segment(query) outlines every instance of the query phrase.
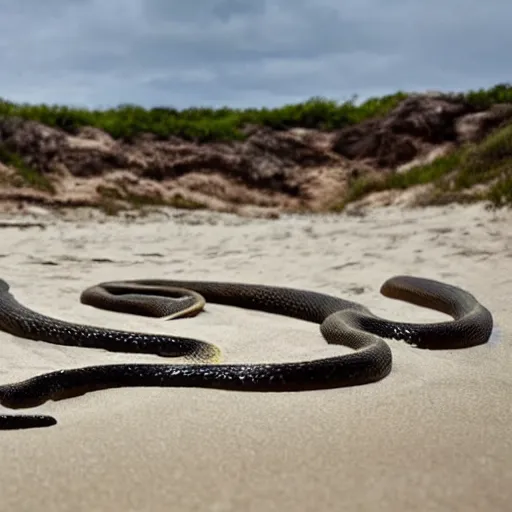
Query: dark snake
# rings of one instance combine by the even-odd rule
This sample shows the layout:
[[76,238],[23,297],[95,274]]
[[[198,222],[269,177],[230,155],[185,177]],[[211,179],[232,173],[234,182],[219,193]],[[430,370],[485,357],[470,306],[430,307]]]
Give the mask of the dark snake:
[[[115,311],[170,319],[198,314],[206,301],[282,315],[320,324],[320,330],[327,343],[344,345],[354,350],[347,354],[313,360],[281,363],[235,364],[219,364],[220,351],[215,345],[191,338],[148,334],[108,329],[66,322],[39,314],[20,304],[9,291],[9,285],[0,278],[0,329],[15,336],[57,344],[104,349],[116,352],[152,353],[165,357],[185,357],[191,364],[112,364],[56,371],[39,375],[23,381],[0,385],[0,403],[11,409],[33,407],[48,401],[78,396],[91,391],[122,387],[199,387],[246,391],[274,392],[322,389],[365,384],[378,381],[389,374],[392,364],[391,350],[383,338],[398,339],[420,348],[449,349],[468,347],[486,343],[490,337],[493,325],[491,313],[468,292],[457,287],[429,279],[409,276],[396,276],[386,281],[380,290],[383,295],[442,312],[451,316],[454,320],[427,324],[396,322],[377,317],[361,304],[317,292],[281,287],[235,283],[167,280],[140,280],[104,283],[87,289],[81,295],[81,303]],[[57,423],[54,417],[43,415],[0,415],[0,429],[17,429],[49,426]]]

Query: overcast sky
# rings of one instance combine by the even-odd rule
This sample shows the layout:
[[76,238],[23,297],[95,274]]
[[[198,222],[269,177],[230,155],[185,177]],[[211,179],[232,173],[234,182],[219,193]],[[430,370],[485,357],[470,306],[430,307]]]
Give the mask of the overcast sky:
[[51,103],[97,107],[115,106],[122,103],[183,108],[190,106],[274,106],[302,101],[315,95],[343,101],[356,94],[362,99],[371,96],[392,93],[397,90],[418,91],[429,89],[457,91],[491,86],[501,82],[512,82],[512,0],[88,0],[0,0],[0,97],[16,102]]

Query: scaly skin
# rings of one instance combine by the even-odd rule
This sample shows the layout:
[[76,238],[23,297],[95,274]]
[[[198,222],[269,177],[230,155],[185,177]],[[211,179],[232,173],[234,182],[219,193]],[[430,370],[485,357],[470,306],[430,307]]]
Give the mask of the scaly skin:
[[[423,348],[437,349],[469,347],[487,342],[491,334],[493,322],[491,314],[471,294],[457,287],[431,280],[409,276],[397,276],[385,282],[380,291],[385,295],[446,313],[454,317],[453,321],[430,324],[410,324],[380,319],[360,304],[320,293],[289,288],[246,284],[196,281],[144,280],[104,283],[85,290],[81,302],[106,309],[170,318],[195,315],[207,301],[289,316],[320,324],[321,333],[328,343],[342,344],[353,349],[353,353],[308,361],[270,364],[217,364],[220,359],[220,351],[215,345],[194,339],[112,330],[60,321],[37,313],[18,303],[9,291],[8,283],[0,279],[0,329],[16,336],[64,345],[101,348],[113,351],[152,353],[167,357],[184,356],[192,360],[193,364],[130,364],[94,366],[46,373],[24,381],[0,386],[0,404],[13,408],[33,407],[51,399],[58,400],[98,390],[120,387],[200,387],[263,392],[297,391],[359,385],[377,381],[388,375],[392,366],[392,352],[382,338],[400,339]],[[52,416],[20,415],[13,416],[1,415],[0,429],[33,428],[53,425],[57,422]],[[179,304],[165,296],[186,295]]]

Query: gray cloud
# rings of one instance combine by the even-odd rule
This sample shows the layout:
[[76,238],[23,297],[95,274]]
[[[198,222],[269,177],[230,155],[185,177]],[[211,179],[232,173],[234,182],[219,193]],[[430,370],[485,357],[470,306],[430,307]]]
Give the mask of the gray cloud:
[[403,90],[443,89],[456,90],[484,87],[510,80],[510,62],[512,3],[508,0],[494,0],[488,3],[474,0],[432,0],[428,3],[417,0],[348,0],[344,3],[333,0],[259,0],[108,0],[20,0],[16,2],[3,2],[0,24],[0,66],[3,71],[0,96],[16,101],[76,104],[93,107],[132,103],[146,105],[170,105],[180,108],[192,105],[270,106],[299,101],[318,95],[344,101],[357,93],[361,98]]

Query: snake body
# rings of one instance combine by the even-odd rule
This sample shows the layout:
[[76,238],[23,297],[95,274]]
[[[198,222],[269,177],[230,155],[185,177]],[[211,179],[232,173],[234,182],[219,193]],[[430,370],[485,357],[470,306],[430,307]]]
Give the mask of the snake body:
[[[0,329],[16,336],[58,344],[98,348],[114,351],[152,353],[165,357],[183,356],[191,360],[190,364],[120,364],[93,366],[47,373],[20,382],[0,385],[0,404],[12,408],[33,407],[51,399],[56,400],[80,395],[90,391],[120,387],[156,386],[161,387],[201,387],[248,391],[296,391],[358,385],[377,381],[390,374],[392,363],[391,350],[382,338],[399,339],[422,348],[439,349],[468,347],[485,343],[489,339],[493,324],[491,313],[468,292],[454,286],[428,279],[409,276],[395,276],[382,285],[381,294],[443,312],[453,317],[453,321],[425,324],[395,322],[377,317],[361,304],[317,292],[282,287],[236,283],[172,280],[140,280],[104,283],[85,290],[80,298],[83,303],[112,310],[168,318],[196,315],[207,301],[288,316],[319,324],[321,332],[328,343],[342,344],[354,350],[348,354],[306,361],[262,364],[219,364],[220,352],[216,345],[189,338],[138,333],[70,323],[39,314],[20,304],[10,292],[9,285],[0,279]],[[41,427],[56,424],[52,416],[30,415],[1,415],[0,429]]]

